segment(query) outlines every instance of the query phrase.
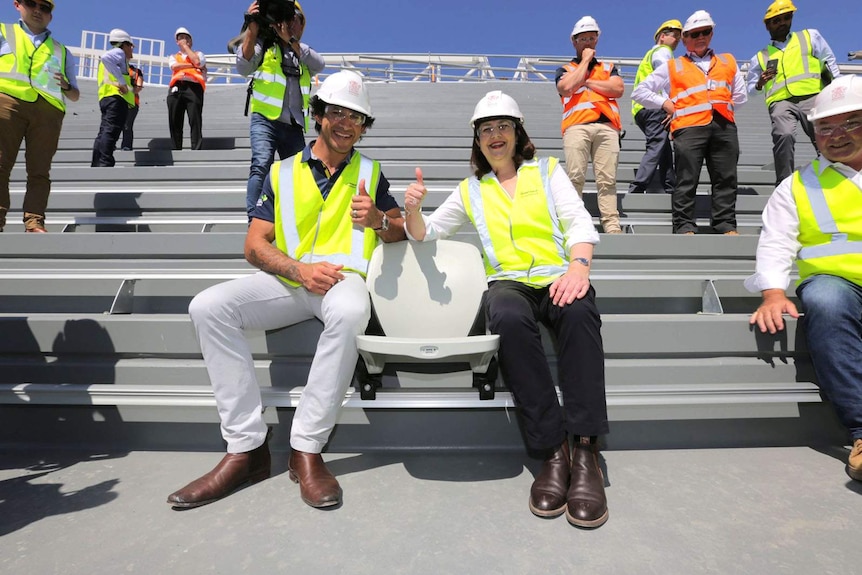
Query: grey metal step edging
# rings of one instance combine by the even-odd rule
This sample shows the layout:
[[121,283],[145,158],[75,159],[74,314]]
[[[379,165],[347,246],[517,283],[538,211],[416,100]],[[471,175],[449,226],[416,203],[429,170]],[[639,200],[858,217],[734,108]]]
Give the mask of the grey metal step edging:
[[[211,388],[202,386],[129,386],[106,384],[1,384],[0,389],[0,404],[54,405],[212,407],[216,406]],[[621,390],[607,389],[607,402],[610,407],[623,406],[711,405],[779,403],[813,403],[822,401],[818,389],[814,384],[802,382],[775,384],[741,384],[725,385],[693,384],[684,388],[677,386],[645,386]],[[498,390],[493,399],[479,400],[477,390],[467,388],[460,390],[434,390],[378,389],[376,400],[363,400],[355,389],[350,388],[342,404],[347,408],[372,409],[461,409],[485,408],[507,409],[516,407],[510,392]],[[260,388],[264,407],[296,408],[303,390],[302,386],[289,389]]]

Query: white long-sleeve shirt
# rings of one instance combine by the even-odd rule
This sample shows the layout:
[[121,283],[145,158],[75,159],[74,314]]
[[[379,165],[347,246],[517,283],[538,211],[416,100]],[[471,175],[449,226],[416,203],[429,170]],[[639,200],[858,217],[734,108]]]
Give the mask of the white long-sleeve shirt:
[[[811,39],[812,49],[812,56],[818,59],[829,71],[833,78],[838,78],[841,74],[835,56],[831,48],[817,29],[808,29],[809,35]],[[751,59],[746,78],[747,88],[748,92],[757,91],[755,87],[763,72],[756,54]],[[770,45],[784,51],[786,47],[791,35],[789,35],[784,41],[770,41]]]
[[[590,215],[567,175],[558,164],[551,173],[550,185],[557,216],[563,229],[568,249],[578,243],[598,244],[600,240]],[[426,229],[425,241],[444,239],[453,235],[466,223],[470,221],[462,199],[459,185],[441,205],[431,214],[423,217]],[[485,176],[490,177],[502,188],[492,172]],[[415,239],[408,232],[408,239]],[[522,165],[530,164],[533,160]]]
[[[799,217],[792,191],[793,174],[783,180],[773,192],[762,214],[763,225],[756,253],[755,273],[744,281],[744,285],[750,292],[760,292],[767,289],[788,289],[793,262],[802,246],[798,240],[799,230]],[[862,173],[842,163],[833,163],[822,157],[819,166],[821,174],[829,165],[845,176],[862,190]]]
[[[666,95],[670,93],[669,62],[657,68],[633,90],[631,97],[647,109],[660,109],[664,103],[668,99]],[[737,67],[732,88],[732,100],[735,106],[741,105],[747,101],[747,94],[744,77]],[[702,58],[691,52],[686,55],[707,75],[714,53],[710,48]]]

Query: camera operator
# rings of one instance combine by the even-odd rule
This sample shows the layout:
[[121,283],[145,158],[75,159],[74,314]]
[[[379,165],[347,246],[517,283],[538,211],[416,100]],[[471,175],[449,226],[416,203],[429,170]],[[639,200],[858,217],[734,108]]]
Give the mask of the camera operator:
[[304,135],[309,123],[308,109],[311,89],[311,78],[325,68],[324,58],[301,41],[306,22],[301,6],[290,0],[256,0],[249,7],[245,16],[244,37],[236,49],[236,69],[240,75],[253,78],[250,90],[250,139],[252,155],[247,191],[246,205],[248,215],[255,208],[263,183],[277,151],[281,160],[300,152],[305,146]]

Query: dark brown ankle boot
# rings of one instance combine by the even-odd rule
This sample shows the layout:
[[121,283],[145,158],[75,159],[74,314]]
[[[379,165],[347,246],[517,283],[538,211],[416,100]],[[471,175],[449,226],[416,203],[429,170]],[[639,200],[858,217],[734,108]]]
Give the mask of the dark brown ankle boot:
[[540,517],[557,517],[565,511],[567,502],[566,498],[569,485],[570,467],[569,442],[565,440],[561,446],[544,461],[542,469],[531,486],[529,505],[531,512]]
[[588,437],[576,438],[571,457],[572,464],[571,471],[571,478],[567,496],[566,515],[568,521],[577,527],[594,528],[601,526],[607,521],[609,513],[604,488],[604,478],[598,462],[598,453],[597,446],[591,443]]

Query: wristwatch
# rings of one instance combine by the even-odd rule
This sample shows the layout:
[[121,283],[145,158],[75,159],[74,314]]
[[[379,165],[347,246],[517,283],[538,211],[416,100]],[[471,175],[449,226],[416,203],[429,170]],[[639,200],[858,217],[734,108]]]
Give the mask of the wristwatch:
[[589,267],[591,263],[589,259],[581,257],[577,257],[572,260],[573,261],[579,263],[585,267]]
[[381,226],[377,228],[373,228],[374,231],[388,231],[389,227],[389,220],[388,215],[384,212],[382,219]]

